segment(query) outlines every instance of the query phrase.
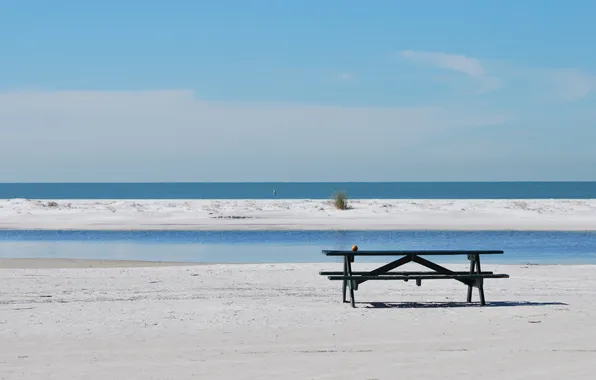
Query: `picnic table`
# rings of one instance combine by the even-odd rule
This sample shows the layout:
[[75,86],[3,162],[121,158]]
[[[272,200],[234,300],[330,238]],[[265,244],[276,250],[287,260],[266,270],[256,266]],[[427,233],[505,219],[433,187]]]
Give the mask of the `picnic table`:
[[[452,279],[467,285],[467,297],[466,302],[472,302],[472,291],[474,287],[479,290],[480,304],[485,306],[484,279],[489,278],[509,278],[508,274],[496,274],[490,271],[482,271],[480,259],[481,255],[490,255],[503,254],[503,250],[422,250],[388,251],[359,251],[356,246],[351,250],[322,250],[323,254],[330,257],[343,257],[343,271],[319,271],[320,275],[328,276],[329,281],[342,281],[342,302],[347,303],[345,292],[349,289],[351,307],[355,307],[354,291],[358,290],[358,286],[365,282],[375,280],[397,280],[404,281],[415,280],[417,285],[421,286],[422,280]],[[469,271],[453,271],[421,256],[441,257],[442,256],[465,255],[469,261]],[[377,257],[400,257],[371,271],[352,271],[352,265],[357,257]],[[427,268],[432,271],[391,271],[410,262],[414,262]]]

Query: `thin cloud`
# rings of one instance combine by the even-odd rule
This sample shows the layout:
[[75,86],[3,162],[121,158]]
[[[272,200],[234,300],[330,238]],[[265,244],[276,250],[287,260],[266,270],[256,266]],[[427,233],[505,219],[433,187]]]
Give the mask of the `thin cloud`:
[[462,106],[394,107],[348,107],[274,103],[216,102],[197,99],[193,91],[85,92],[61,92],[34,92],[0,93],[0,132],[4,137],[0,142],[0,162],[13,162],[19,165],[6,165],[0,173],[0,181],[88,181],[138,181],[159,179],[165,181],[201,180],[205,181],[248,180],[340,180],[347,178],[373,179],[370,168],[392,162],[412,162],[412,149],[439,134],[464,128],[473,128],[503,123],[503,115],[495,111]]
[[[465,80],[473,82],[474,89],[473,93],[478,94],[487,93],[504,87],[504,78],[510,87],[517,88],[527,86],[534,87],[535,97],[544,98],[545,94],[563,102],[574,102],[585,98],[596,92],[596,76],[578,70],[562,69],[551,69],[540,67],[524,67],[513,63],[488,61],[462,55],[437,52],[426,52],[410,50],[400,51],[400,56],[412,62],[465,75]],[[450,81],[455,85],[465,83],[461,78]]]
[[576,69],[554,68],[521,65],[512,62],[490,62],[491,72],[498,73],[500,78],[505,78],[509,87],[513,90],[512,95],[525,97],[533,103],[539,102],[556,103],[572,103],[589,97],[596,92],[596,76],[591,73]]
[[340,72],[335,75],[336,80],[340,81],[341,82],[345,82],[353,80],[355,77],[356,76],[352,73],[346,72]]
[[[409,50],[400,51],[401,57],[416,63],[440,69],[448,70],[462,74],[473,81],[476,90],[472,92],[478,94],[487,93],[495,90],[504,87],[503,78],[508,78],[515,88],[516,82],[523,83],[532,82],[538,88],[545,88],[560,101],[567,102],[573,102],[586,98],[596,91],[596,76],[578,70],[558,69],[549,69],[537,67],[521,67],[512,63],[507,64],[491,65],[490,62],[463,55],[451,54],[439,52],[425,52]],[[492,66],[489,74],[488,66]],[[544,94],[537,93],[538,97]]]
[[493,75],[489,75],[485,65],[478,59],[462,55],[437,52],[425,52],[409,50],[400,51],[400,56],[410,61],[420,64],[440,69],[448,70],[459,74],[463,74],[468,82],[471,83],[473,89],[470,92],[474,94],[481,94],[488,93],[503,87],[503,83],[500,79]]
[[469,75],[470,76],[476,77],[485,75],[485,69],[480,61],[476,59],[462,55],[451,54],[436,52],[424,52],[408,50],[400,51],[401,56],[412,61],[440,68],[451,70]]
[[562,101],[569,102],[580,100],[587,97],[596,91],[596,77],[577,70],[555,70],[547,77],[557,89],[559,97]]

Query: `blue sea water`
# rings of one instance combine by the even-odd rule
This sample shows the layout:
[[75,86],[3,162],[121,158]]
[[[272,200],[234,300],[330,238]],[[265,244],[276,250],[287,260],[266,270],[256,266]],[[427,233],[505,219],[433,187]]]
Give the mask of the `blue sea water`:
[[[486,259],[504,263],[596,263],[596,233],[586,232],[417,231],[267,231],[183,232],[153,231],[149,232],[113,231],[14,231],[0,230],[0,257],[44,257],[176,261],[202,262],[206,263],[317,262],[331,261],[319,253],[323,249],[349,249],[354,243],[365,249],[503,249],[507,253]],[[346,191],[351,198],[372,199],[469,199],[546,199],[550,198],[577,199],[596,198],[596,182],[473,182],[293,183],[272,183],[0,183],[0,198],[63,199],[327,199],[336,191]]]
[[[596,232],[525,232],[503,231],[301,231],[143,231],[22,231],[0,230],[0,258],[72,258],[171,261],[210,263],[272,263],[295,262],[331,262],[339,260],[321,255],[321,249],[349,249],[355,243],[362,249],[400,250],[417,249],[504,249],[505,254],[488,257],[483,261],[491,263],[542,264],[596,264]],[[441,262],[466,260],[461,257],[444,257]]]
[[0,183],[0,199],[15,198],[44,199],[271,199],[275,198],[288,199],[328,199],[335,191],[345,191],[350,198],[371,199],[550,199],[585,199],[596,198],[596,182],[368,182],[316,182],[308,183],[271,182],[267,183]]

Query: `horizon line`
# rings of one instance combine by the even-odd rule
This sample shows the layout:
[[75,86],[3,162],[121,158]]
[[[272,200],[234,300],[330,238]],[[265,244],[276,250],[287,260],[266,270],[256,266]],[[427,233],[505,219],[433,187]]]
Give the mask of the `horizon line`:
[[346,181],[129,181],[131,182],[123,181],[53,181],[31,182],[26,181],[14,182],[0,182],[0,185],[26,185],[49,184],[274,184],[335,184],[339,183],[344,184],[351,184],[374,183],[378,184],[397,183],[405,184],[412,183],[501,183],[595,183],[596,179],[592,180],[491,180],[460,180],[438,181]]

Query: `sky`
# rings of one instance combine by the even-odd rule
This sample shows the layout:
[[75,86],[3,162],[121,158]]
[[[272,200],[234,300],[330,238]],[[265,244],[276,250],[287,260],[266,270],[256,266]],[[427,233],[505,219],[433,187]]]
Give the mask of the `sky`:
[[491,0],[409,1],[301,0],[135,1],[1,0],[0,15],[0,182],[329,181],[453,181],[596,180],[596,51],[594,47],[596,2],[585,0]]

